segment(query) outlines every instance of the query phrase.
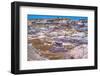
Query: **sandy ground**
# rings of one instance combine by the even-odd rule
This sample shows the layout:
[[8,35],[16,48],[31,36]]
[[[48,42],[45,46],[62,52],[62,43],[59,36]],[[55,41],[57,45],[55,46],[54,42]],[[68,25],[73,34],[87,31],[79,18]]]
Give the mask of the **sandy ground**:
[[28,61],[35,60],[47,60],[47,59],[39,55],[36,49],[32,48],[32,44],[28,44]]
[[[67,52],[62,52],[64,53],[63,56],[64,54],[64,59],[84,59],[88,58],[88,54],[87,50],[88,52],[87,45],[83,44],[83,45],[78,46],[71,50]],[[28,61],[37,60],[48,60],[48,58],[44,58],[43,56],[40,56],[39,52],[37,51],[39,50],[37,50],[33,48],[32,49],[32,44],[28,44]]]
[[65,53],[65,59],[71,58],[74,59],[84,59],[88,58],[88,49],[86,44],[82,44],[82,45],[76,47],[68,52]]

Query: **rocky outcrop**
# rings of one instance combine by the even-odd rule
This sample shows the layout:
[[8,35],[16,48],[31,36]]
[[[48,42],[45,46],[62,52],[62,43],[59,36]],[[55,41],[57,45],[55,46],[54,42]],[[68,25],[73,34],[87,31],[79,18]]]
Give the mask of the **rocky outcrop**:
[[[88,46],[85,44],[78,46],[66,53],[67,59],[69,55],[69,58],[76,59],[81,59],[88,58]],[[67,57],[67,55],[68,55],[68,56]]]
[[74,21],[66,19],[45,19],[41,20],[37,19],[35,20],[28,21],[28,40],[27,38],[28,42],[28,61],[35,60],[49,60],[66,59],[83,59],[88,58],[88,37],[87,24],[85,20],[85,23],[80,23],[83,21]]

